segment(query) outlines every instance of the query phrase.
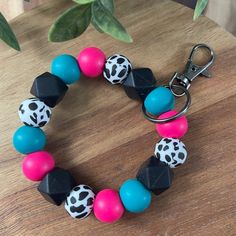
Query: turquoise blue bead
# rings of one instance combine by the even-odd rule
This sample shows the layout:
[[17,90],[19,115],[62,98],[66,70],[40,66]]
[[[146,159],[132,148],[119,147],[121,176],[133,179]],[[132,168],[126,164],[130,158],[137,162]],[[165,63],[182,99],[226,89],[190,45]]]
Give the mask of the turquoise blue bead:
[[147,96],[144,102],[144,104],[146,111],[151,114],[156,116],[173,109],[174,108],[175,100],[174,96],[170,90],[171,89],[169,89],[165,87],[158,87],[150,92]]
[[150,191],[145,188],[143,184],[136,179],[129,179],[123,183],[119,191],[122,202],[127,211],[129,211],[135,213],[143,212],[146,208],[148,208],[151,202],[151,195]]
[[79,80],[80,76],[80,71],[79,66],[76,59],[72,56],[67,54],[63,54],[58,56],[52,61],[51,68],[51,73],[59,77],[64,83],[68,84],[72,84]]
[[44,132],[39,128],[32,127],[28,126],[23,126],[19,128],[18,128],[14,134],[13,137],[13,145],[15,149],[19,152],[23,154],[27,154],[38,151],[42,150],[45,146],[46,142],[46,136]]

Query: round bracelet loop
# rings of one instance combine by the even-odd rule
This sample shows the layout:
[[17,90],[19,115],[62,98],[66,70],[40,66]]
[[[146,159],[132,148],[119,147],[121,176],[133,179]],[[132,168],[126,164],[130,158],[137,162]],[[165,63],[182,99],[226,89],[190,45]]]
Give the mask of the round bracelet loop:
[[[105,55],[99,48],[93,47],[85,48],[79,55],[77,59],[70,55],[64,54],[58,56],[53,60],[51,68],[52,73],[46,72],[36,77],[30,90],[34,98],[24,100],[18,109],[20,119],[24,125],[17,130],[13,137],[13,145],[18,152],[26,155],[22,163],[22,172],[30,181],[41,181],[37,189],[46,200],[58,206],[64,202],[66,210],[71,217],[82,219],[86,218],[93,210],[95,216],[100,222],[113,223],[121,218],[125,210],[134,213],[142,212],[150,206],[152,194],[158,195],[170,187],[173,179],[173,173],[171,169],[183,164],[186,160],[188,155],[185,145],[180,139],[184,136],[188,129],[187,117],[181,116],[187,112],[191,104],[191,96],[188,90],[192,81],[200,74],[209,77],[207,69],[212,63],[214,59],[213,51],[207,45],[196,45],[191,52],[184,74],[175,73],[168,85],[156,88],[156,80],[150,68],[141,68],[133,69],[129,59],[122,55],[115,54],[106,59]],[[87,77],[96,78],[101,75],[112,84],[122,84],[128,97],[135,99],[143,99],[149,92],[150,97],[146,99],[142,107],[145,118],[152,122],[157,123],[156,128],[161,140],[156,143],[154,154],[141,165],[134,179],[128,179],[123,183],[118,191],[111,189],[104,189],[95,194],[92,188],[84,183],[78,185],[69,171],[55,166],[54,157],[44,149],[46,142],[46,136],[40,128],[49,122],[51,115],[51,108],[55,107],[63,98],[68,89],[67,85],[72,84],[79,80],[81,72]],[[210,50],[212,57],[206,66],[195,65],[192,61],[193,54],[199,47],[205,47]],[[178,113],[173,109],[175,98],[183,95],[187,97],[184,105]],[[163,114],[158,119],[157,114]],[[182,93],[177,95],[174,91]],[[174,120],[174,122],[162,124]],[[150,168],[155,171],[149,172]]]
[[[177,88],[183,90],[184,94],[186,95],[186,99],[187,99],[185,104],[181,110],[175,115],[171,117],[163,119],[158,119],[152,116],[147,112],[145,108],[144,104],[143,102],[142,109],[143,113],[145,118],[154,123],[165,123],[174,120],[178,118],[187,112],[191,104],[191,96],[188,90],[184,87],[180,85],[172,85],[172,87]],[[171,89],[170,86],[164,86],[167,88]]]

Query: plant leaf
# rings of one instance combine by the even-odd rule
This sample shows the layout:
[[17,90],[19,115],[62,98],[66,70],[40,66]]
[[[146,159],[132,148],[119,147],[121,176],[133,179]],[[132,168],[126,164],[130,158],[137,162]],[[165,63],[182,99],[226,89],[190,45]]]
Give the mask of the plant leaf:
[[[101,0],[101,2],[105,8],[106,7],[113,15],[115,7],[114,4],[114,0]],[[93,15],[91,21],[91,22],[95,29],[101,33],[104,33],[102,29],[100,28],[99,27],[96,23],[93,18]]]
[[131,42],[133,41],[131,37],[127,32],[120,22],[118,21],[106,7],[104,7],[100,0],[96,0],[98,1],[93,2],[92,7],[92,14],[93,20],[100,29],[104,32],[116,39],[120,40],[124,42]]
[[93,16],[92,15],[91,22],[92,24],[97,31],[101,33],[104,33],[103,30],[99,28],[99,27],[94,20]]
[[114,4],[114,0],[100,0],[100,1],[104,7],[108,9],[113,15],[114,13],[115,5]]
[[0,38],[7,44],[11,47],[18,51],[20,51],[20,47],[16,37],[10,26],[5,18],[0,11]]
[[87,28],[91,20],[91,4],[86,4],[82,5],[77,5],[71,8],[66,11],[60,16],[58,17],[56,21],[50,28],[48,37],[49,41],[54,42],[61,42],[69,40],[77,37],[81,35]]
[[196,5],[194,13],[193,20],[196,20],[202,13],[206,7],[208,3],[208,0],[198,0]]
[[72,0],[78,4],[82,4],[80,5],[91,3],[95,1],[96,0]]

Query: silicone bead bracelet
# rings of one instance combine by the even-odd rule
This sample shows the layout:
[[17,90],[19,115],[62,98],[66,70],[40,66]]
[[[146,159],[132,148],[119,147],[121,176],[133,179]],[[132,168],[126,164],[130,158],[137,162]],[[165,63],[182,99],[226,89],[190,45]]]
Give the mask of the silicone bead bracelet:
[[[93,210],[96,218],[102,222],[111,223],[121,218],[125,210],[135,213],[142,212],[150,206],[152,194],[159,195],[170,187],[173,179],[173,169],[185,162],[188,155],[184,143],[178,139],[185,135],[188,129],[188,123],[186,117],[174,110],[175,98],[174,86],[156,86],[156,80],[150,68],[133,68],[128,58],[122,55],[114,54],[106,59],[105,54],[99,49],[92,46],[81,51],[77,58],[66,54],[60,55],[53,60],[51,66],[51,73],[46,72],[35,78],[30,92],[35,97],[27,99],[20,104],[18,112],[21,121],[24,125],[13,134],[13,145],[17,151],[25,155],[22,164],[22,171],[26,178],[32,181],[40,181],[38,189],[44,198],[55,205],[59,205],[65,202],[65,210],[74,218],[86,218]],[[84,184],[77,184],[69,171],[56,167],[53,156],[44,149],[46,142],[46,135],[41,128],[49,122],[52,114],[51,109],[61,101],[68,90],[68,86],[78,81],[81,73],[90,78],[96,78],[102,75],[108,81],[112,84],[122,84],[128,97],[142,101],[145,117],[156,123],[156,130],[162,138],[155,146],[154,154],[141,165],[135,178],[126,180],[117,191],[113,189],[104,189],[95,194],[91,187]],[[188,95],[188,105],[184,112],[186,112],[190,104],[190,95]],[[180,81],[178,86],[183,86],[183,91],[188,91]],[[209,68],[210,64],[205,69]]]

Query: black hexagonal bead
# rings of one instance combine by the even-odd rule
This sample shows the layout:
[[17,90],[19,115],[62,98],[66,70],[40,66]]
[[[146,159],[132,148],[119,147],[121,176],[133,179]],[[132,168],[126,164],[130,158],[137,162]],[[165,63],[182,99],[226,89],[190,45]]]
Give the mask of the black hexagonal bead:
[[131,71],[126,79],[123,84],[124,89],[128,97],[132,98],[130,99],[140,100],[144,101],[146,97],[152,90],[156,88],[156,80],[152,72],[149,68],[139,68],[131,70]]
[[32,86],[30,91],[33,95],[41,100],[47,105],[50,107],[55,107],[63,98],[65,94],[68,89],[68,86],[58,77],[48,72],[46,72],[35,78],[35,79]]
[[74,179],[69,172],[63,169],[57,167],[46,175],[42,181],[40,183],[38,187],[38,190],[46,200],[54,204],[59,206],[66,198],[72,189],[72,188],[76,186],[76,183]]
[[155,156],[151,156],[149,159],[142,164],[138,172],[136,177],[140,182],[144,184],[144,186],[155,194],[158,195],[169,188],[171,185],[173,178],[173,172],[170,167],[166,164],[162,162],[159,161]]

